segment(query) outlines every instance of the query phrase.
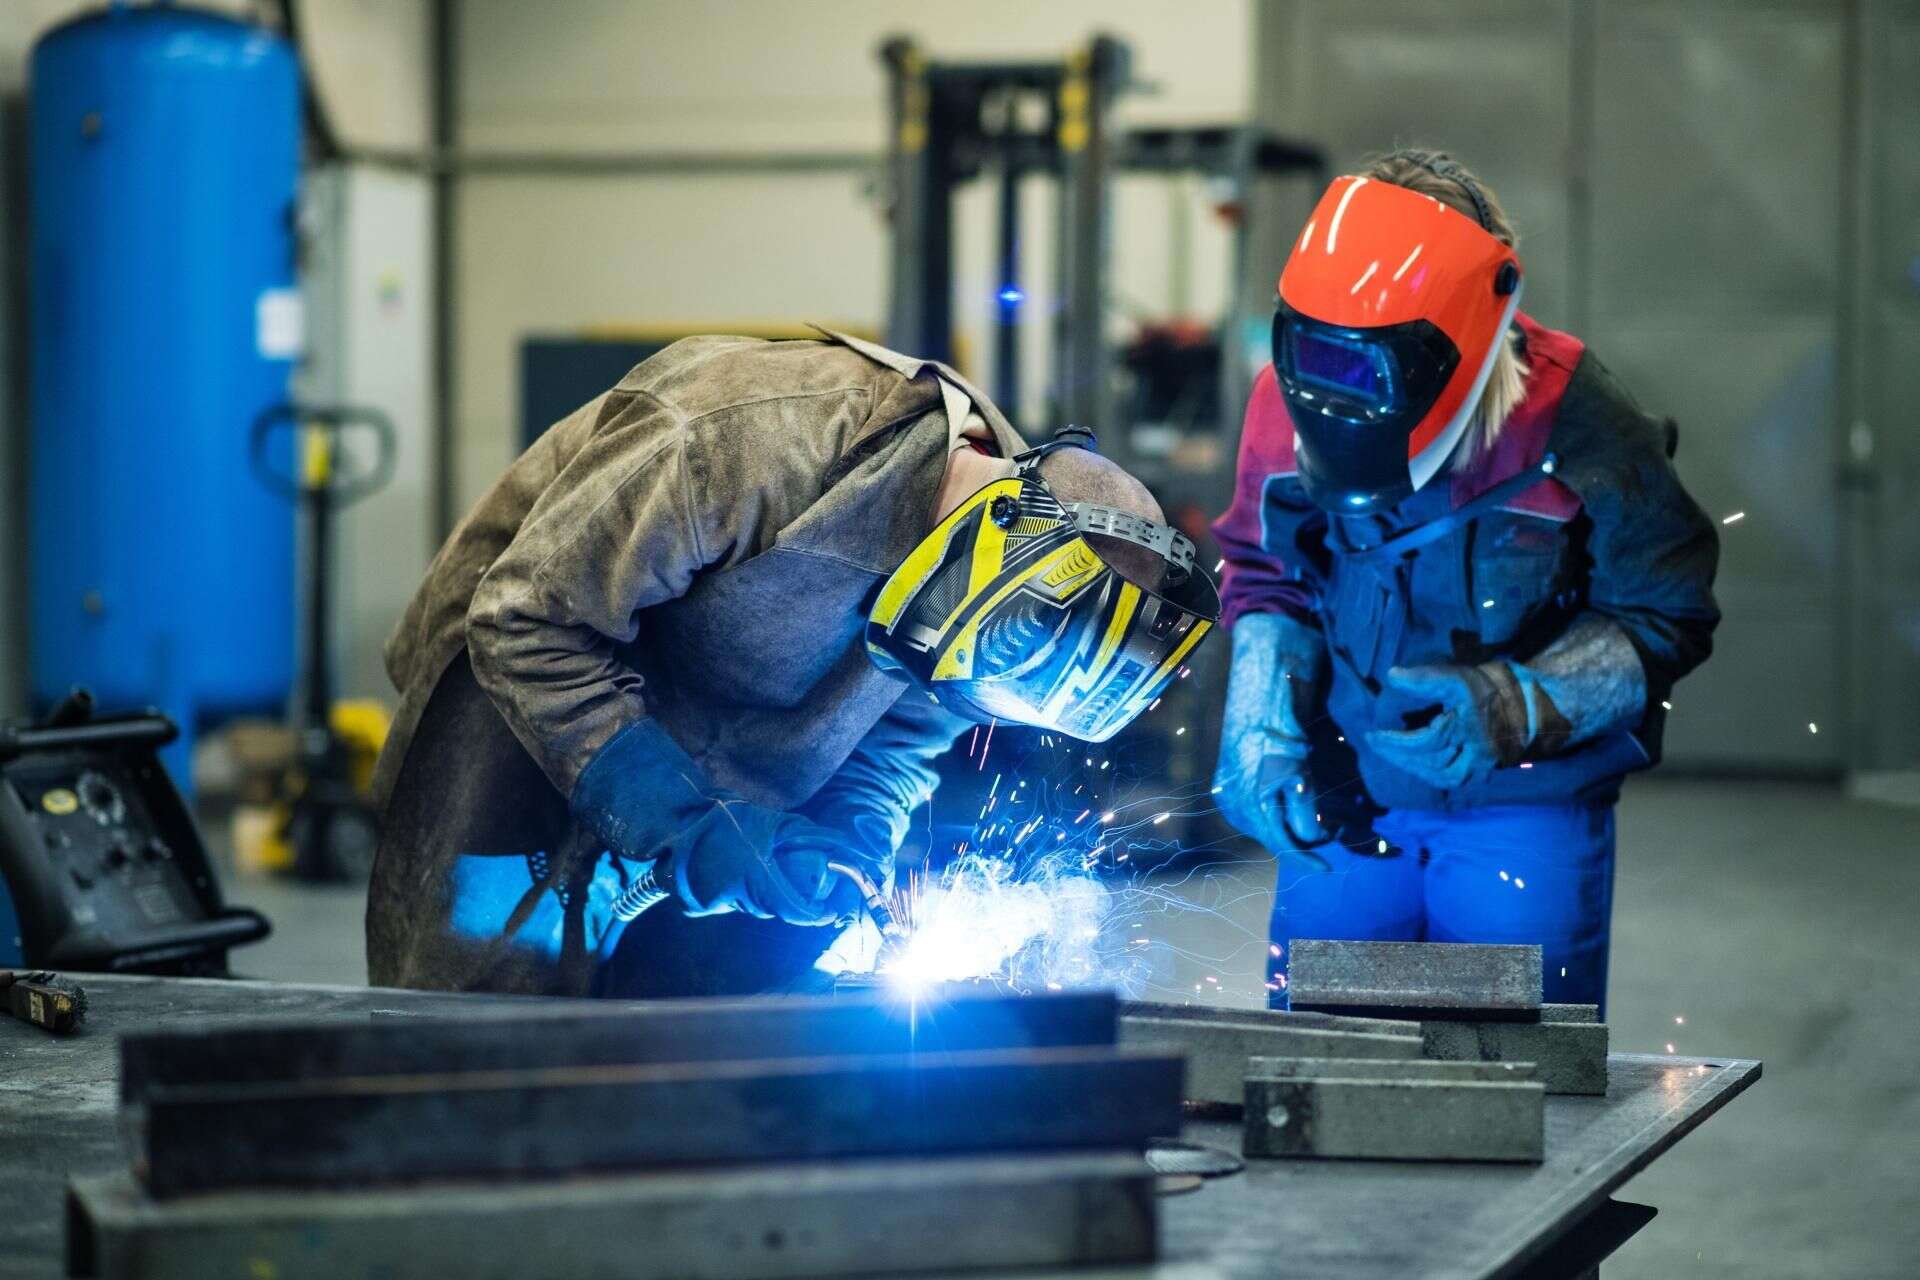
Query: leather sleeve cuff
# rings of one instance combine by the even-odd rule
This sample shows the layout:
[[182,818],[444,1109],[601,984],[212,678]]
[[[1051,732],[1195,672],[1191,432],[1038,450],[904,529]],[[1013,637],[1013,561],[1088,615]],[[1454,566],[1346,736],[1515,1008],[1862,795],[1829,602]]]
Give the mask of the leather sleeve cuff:
[[1470,669],[1477,685],[1477,698],[1484,710],[1488,732],[1500,766],[1513,766],[1525,760],[1535,744],[1535,728],[1531,719],[1528,699],[1519,678],[1506,661],[1492,661]]

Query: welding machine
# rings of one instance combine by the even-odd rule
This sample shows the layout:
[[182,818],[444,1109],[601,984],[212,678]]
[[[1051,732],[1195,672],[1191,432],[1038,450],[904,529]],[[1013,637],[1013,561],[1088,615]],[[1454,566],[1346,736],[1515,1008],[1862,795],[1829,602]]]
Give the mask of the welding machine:
[[76,688],[39,724],[0,725],[0,967],[225,976],[228,949],[267,936],[270,923],[256,911],[224,905],[204,843],[157,752],[177,736],[177,726],[156,711],[95,719],[91,694]]

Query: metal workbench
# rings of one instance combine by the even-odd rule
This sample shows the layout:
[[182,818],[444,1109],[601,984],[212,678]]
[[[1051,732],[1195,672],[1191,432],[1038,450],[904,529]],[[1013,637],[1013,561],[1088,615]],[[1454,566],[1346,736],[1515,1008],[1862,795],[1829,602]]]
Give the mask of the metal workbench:
[[[1610,1193],[1760,1076],[1759,1062],[1614,1054],[1608,1096],[1547,1098],[1547,1159],[1539,1166],[1254,1160],[1245,1173],[1163,1201],[1163,1264],[1127,1274],[1175,1277],[1532,1277],[1543,1259],[1565,1266],[1580,1235],[1601,1237],[1586,1256],[1605,1252],[1646,1219],[1609,1202]],[[125,1167],[117,1122],[117,1034],[138,1028],[301,1017],[362,1018],[377,1010],[429,1014],[501,999],[372,989],[179,979],[95,977],[84,979],[92,1003],[84,1030],[65,1040],[0,1017],[0,1280],[63,1275],[63,1205],[67,1177]],[[1238,1125],[1196,1121],[1186,1136],[1237,1151]]]

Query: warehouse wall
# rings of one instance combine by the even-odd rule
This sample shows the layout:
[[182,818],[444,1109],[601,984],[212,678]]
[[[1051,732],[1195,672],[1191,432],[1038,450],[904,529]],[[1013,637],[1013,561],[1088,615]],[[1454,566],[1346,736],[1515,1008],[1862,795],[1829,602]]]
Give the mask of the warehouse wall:
[[[1122,121],[1243,119],[1250,105],[1251,13],[1247,0],[1196,6],[1084,0],[1038,5],[999,0],[957,6],[837,0],[801,5],[594,0],[555,10],[503,0],[470,0],[458,8],[458,131],[462,150],[564,152],[622,150],[875,151],[884,144],[883,74],[874,50],[888,34],[913,34],[933,58],[1056,57],[1101,30],[1133,42],[1136,70],[1157,92],[1129,99]],[[458,504],[469,504],[517,451],[517,351],[522,335],[599,323],[707,324],[818,319],[880,329],[884,320],[886,237],[867,176],[831,175],[674,178],[474,176],[462,178],[456,211]],[[1176,292],[1168,203],[1180,201],[1193,216],[1192,289],[1198,309],[1213,311],[1227,286],[1227,236],[1213,224],[1197,184],[1123,182],[1115,218],[1116,289],[1122,303],[1164,312]],[[993,294],[988,187],[963,197],[957,316],[973,353],[982,352],[981,323]],[[1036,181],[1025,192],[1029,314],[1044,316],[1051,247],[1050,194]],[[1042,349],[1027,348],[1026,386],[1043,385]]]
[[1920,69],[1920,4],[1694,0],[1460,0],[1442,7],[1408,0],[1342,6],[1310,0],[1270,0],[1260,7],[1260,117],[1324,141],[1340,167],[1399,142],[1447,146],[1496,185],[1515,216],[1529,268],[1527,308],[1543,321],[1576,329],[1650,410],[1680,420],[1682,476],[1715,518],[1745,514],[1722,530],[1721,601],[1726,614],[1713,661],[1678,689],[1667,744],[1674,760],[1707,766],[1906,768],[1920,761],[1920,531],[1912,514],[1920,473],[1910,391],[1920,319],[1920,227],[1914,211],[1920,156],[1910,134]]
[[431,135],[431,72],[434,60],[430,9],[425,0],[296,0],[307,71],[326,108],[328,119],[344,145],[351,147],[415,152],[427,146]]

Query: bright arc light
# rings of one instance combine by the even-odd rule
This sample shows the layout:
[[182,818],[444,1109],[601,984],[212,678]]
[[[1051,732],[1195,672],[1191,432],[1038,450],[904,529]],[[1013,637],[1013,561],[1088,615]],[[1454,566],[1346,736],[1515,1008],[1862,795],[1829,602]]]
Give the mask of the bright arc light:
[[965,857],[933,883],[916,886],[909,908],[910,932],[901,951],[882,972],[889,982],[902,991],[920,990],[937,983],[978,978],[1011,978],[1049,984],[1074,979],[1092,967],[1093,950],[1109,900],[1106,888],[1092,877],[1066,874],[1034,879],[1013,879],[1002,862]]

